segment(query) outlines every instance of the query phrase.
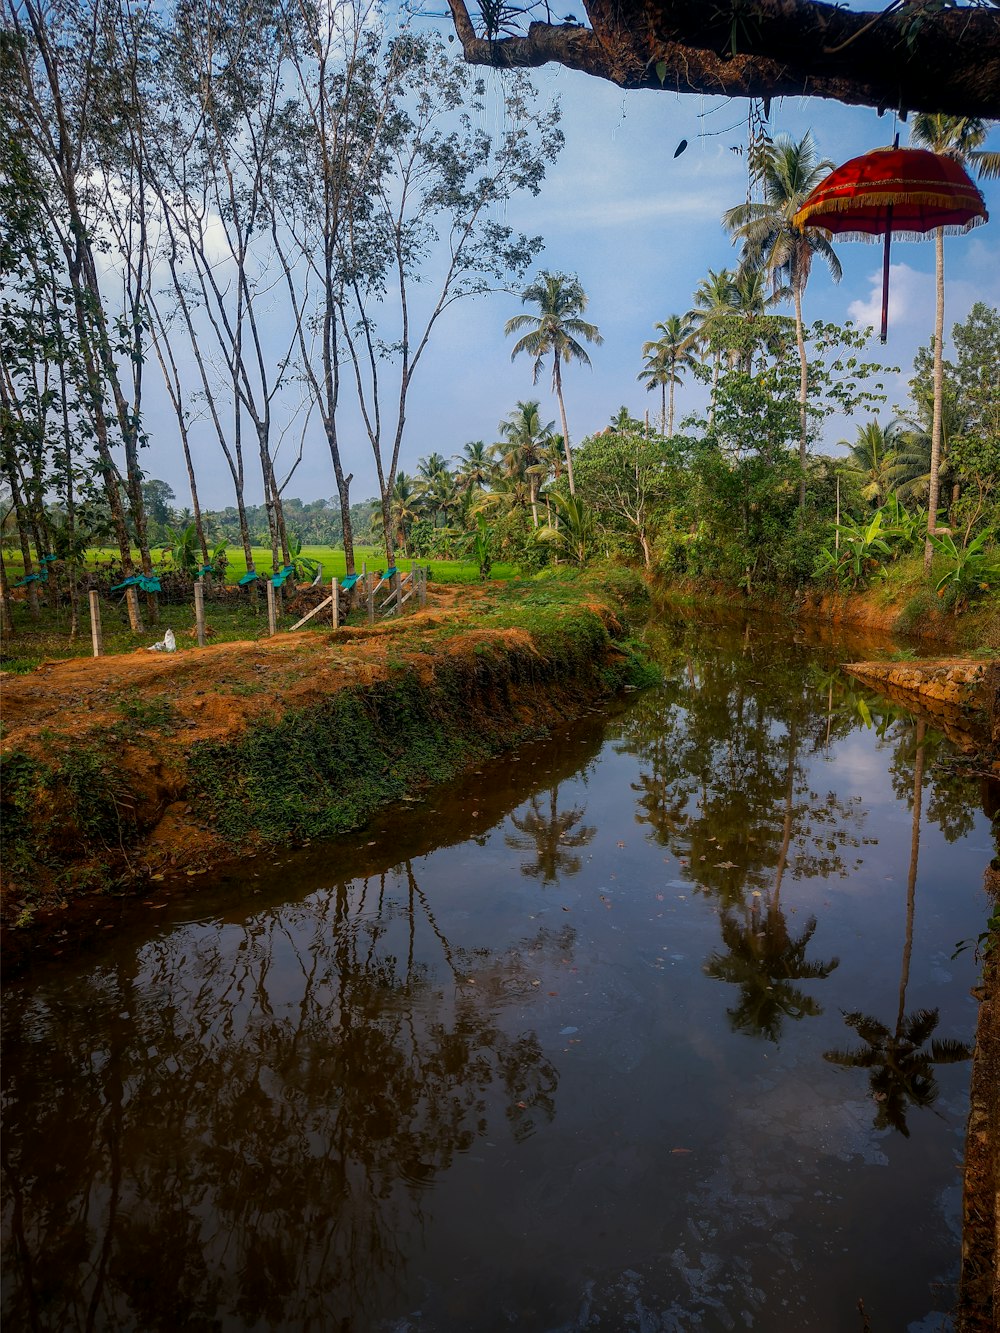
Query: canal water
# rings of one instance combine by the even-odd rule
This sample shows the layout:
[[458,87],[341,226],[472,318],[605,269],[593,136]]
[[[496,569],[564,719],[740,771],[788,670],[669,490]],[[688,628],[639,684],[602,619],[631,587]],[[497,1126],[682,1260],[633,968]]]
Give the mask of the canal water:
[[970,946],[986,921],[982,874],[995,850],[977,783],[954,775],[942,735],[854,686],[835,669],[845,650],[804,645],[761,624],[735,628],[661,623],[649,631],[664,683],[614,702],[455,785],[401,804],[351,838],[255,862],[186,896],[154,896],[84,956],[57,958],[7,985],[3,1016],[4,1321],[6,1330],[343,1330],[385,1333],[606,1330],[925,1333],[951,1327],[959,1263],[961,1178],[978,966]]

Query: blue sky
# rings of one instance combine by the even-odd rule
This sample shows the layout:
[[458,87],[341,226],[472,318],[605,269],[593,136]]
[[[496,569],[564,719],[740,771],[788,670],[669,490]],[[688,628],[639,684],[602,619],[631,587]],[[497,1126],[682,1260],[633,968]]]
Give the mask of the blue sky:
[[[537,197],[517,200],[505,216],[513,226],[545,236],[546,247],[536,267],[577,273],[590,297],[588,317],[603,333],[604,345],[592,349],[593,369],[571,365],[564,380],[570,431],[574,443],[604,425],[623,403],[636,415],[657,412],[658,396],[637,383],[642,343],[654,336],[654,323],[690,307],[694,290],[708,270],[734,265],[738,257],[719,221],[722,210],[746,198],[746,159],[732,150],[747,142],[746,102],[648,91],[627,93],[580,73],[549,66],[533,75],[540,90],[561,100],[566,146]],[[412,390],[400,467],[409,472],[432,450],[451,458],[470,439],[496,440],[498,423],[520,399],[540,397],[544,420],[558,418],[546,374],[533,388],[529,358],[512,361],[503,323],[523,308],[516,294],[500,292],[453,306],[441,320]],[[905,401],[914,353],[932,335],[934,316],[934,244],[930,238],[921,243],[893,242],[888,341],[883,349],[874,335],[864,358],[902,368],[888,379],[886,415]],[[898,128],[901,144],[908,142],[908,126],[875,112],[820,99],[782,100],[771,105],[771,133],[813,131],[820,153],[839,162],[891,141]],[[1000,182],[979,182],[993,220],[965,236],[946,238],[946,329],[965,318],[976,299],[1000,307]],[[883,252],[876,246],[845,242],[837,247],[845,275],[837,286],[822,265],[815,266],[805,297],[805,318],[877,324]],[[285,493],[309,499],[336,494],[329,457],[318,429],[310,429],[304,459]],[[186,504],[186,483],[166,413],[162,435],[151,420],[152,447],[144,461],[149,474],[167,480]],[[362,500],[377,492],[369,448],[360,435],[345,464],[355,474],[351,499]],[[203,503],[213,508],[232,503],[231,486],[212,453],[199,468]],[[687,384],[676,393],[678,414],[704,407],[704,391]],[[829,449],[854,426],[834,420],[822,445]],[[486,70],[491,102],[499,107],[498,74]],[[673,153],[682,138],[690,145],[676,160]],[[987,146],[1000,148],[1000,133],[994,129]]]

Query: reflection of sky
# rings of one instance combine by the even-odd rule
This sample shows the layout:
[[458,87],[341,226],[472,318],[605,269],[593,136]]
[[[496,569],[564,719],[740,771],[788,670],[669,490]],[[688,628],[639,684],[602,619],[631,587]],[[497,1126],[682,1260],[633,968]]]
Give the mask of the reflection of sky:
[[[94,1246],[105,1236],[109,1172],[101,1130],[84,1120],[86,1101],[111,1094],[86,1071],[125,1045],[132,1063],[122,1160],[129,1227],[175,1199],[141,1198],[135,1184],[157,1164],[177,1162],[173,1188],[199,1219],[198,1241],[224,1282],[218,1300],[231,1328],[250,1327],[233,1302],[254,1266],[254,1229],[263,1217],[298,1256],[298,1282],[322,1279],[347,1300],[323,1257],[327,1228],[339,1225],[333,1261],[348,1264],[352,1225],[379,1239],[353,1271],[367,1328],[433,1333],[444,1330],[733,1329],[750,1318],[771,1333],[855,1327],[858,1294],[886,1327],[905,1328],[951,1298],[927,1285],[955,1274],[956,1165],[964,1129],[968,1065],[941,1068],[935,1110],[910,1113],[911,1140],[875,1132],[865,1073],[824,1062],[823,1051],[856,1045],[842,1014],[859,1008],[894,1024],[904,943],[911,815],[888,779],[893,747],[861,728],[833,745],[829,763],[802,728],[799,757],[821,802],[831,790],[846,810],[830,834],[875,840],[843,849],[848,875],[797,879],[794,835],[780,897],[791,936],[817,918],[806,959],[840,962],[826,979],[795,982],[823,1011],[785,1024],[776,1043],[731,1028],[737,987],[704,974],[705,961],[722,949],[719,898],[698,888],[699,874],[635,822],[636,784],[648,762],[624,751],[618,723],[601,746],[596,729],[562,729],[553,745],[529,745],[468,781],[430,794],[423,811],[391,812],[359,837],[379,871],[338,879],[341,843],[250,867],[213,918],[114,940],[98,959],[15,987],[6,1011],[8,1080],[35,1079],[12,1140],[20,1153],[42,1114],[74,1116],[99,1161],[90,1206]],[[954,940],[976,935],[984,912],[978,886],[989,854],[986,818],[952,845],[926,815],[934,774],[927,769],[906,1009],[939,1008],[938,1036],[969,1039],[975,1018],[972,951],[950,960]],[[547,885],[521,872],[532,852],[509,844],[513,814],[547,813],[553,785],[559,812],[582,809],[580,824],[595,828],[575,872]],[[158,1124],[155,1138],[131,1120],[167,1060],[176,1107],[201,1107],[197,1125]],[[264,1114],[300,1133],[311,1154],[294,1200],[283,1197],[285,1142],[266,1143],[256,1128]],[[349,1208],[335,1191],[311,1198],[309,1172],[325,1173],[345,1150],[354,1197]],[[465,1137],[418,1138],[455,1099],[463,1109]],[[772,881],[785,806],[775,790],[763,859]],[[30,1067],[18,1069],[17,1014],[26,1007]],[[377,1072],[351,1067],[351,1046],[383,1056]],[[30,1150],[47,1161],[53,1138],[39,1135]],[[351,958],[345,1009],[337,970]],[[32,1242],[39,1204],[30,1199],[25,1215]],[[512,1080],[501,1077],[511,1053],[523,1056]],[[385,1087],[402,1088],[399,1105],[385,1106]],[[220,1215],[231,1229],[222,1243],[212,1230]],[[240,1166],[241,1143],[257,1156]]]

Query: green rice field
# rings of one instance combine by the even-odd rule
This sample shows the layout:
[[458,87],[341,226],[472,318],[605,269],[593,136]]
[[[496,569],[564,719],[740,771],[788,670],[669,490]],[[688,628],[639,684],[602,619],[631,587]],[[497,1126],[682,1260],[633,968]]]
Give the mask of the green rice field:
[[[14,631],[0,646],[0,669],[18,672],[29,671],[43,662],[91,655],[90,625],[86,599],[81,600],[79,622],[74,636],[70,606],[64,598],[53,608],[41,590],[41,618],[33,620],[26,604],[15,591],[12,611]],[[140,597],[147,629],[138,634],[129,628],[124,593],[102,600],[102,629],[105,654],[115,654],[148,647],[162,638],[167,627],[174,629],[178,651],[195,647],[193,604],[170,602],[156,605],[156,623],[151,623],[145,596]],[[212,643],[253,639],[268,635],[266,598],[251,587],[238,596],[206,594],[206,619]],[[415,560],[400,558],[397,567],[406,572],[416,563],[428,569],[430,582],[457,584],[478,583],[478,567],[473,560]],[[320,563],[324,582],[347,573],[343,548],[307,546],[301,554]],[[381,570],[385,568],[385,552],[375,547],[355,547],[356,569]],[[232,586],[248,571],[242,549],[229,548],[225,585]],[[87,552],[87,565],[93,568],[117,563],[117,550],[110,548],[95,548]],[[4,552],[8,583],[13,586],[24,574],[20,553]],[[288,631],[299,617],[302,610],[288,612],[289,590],[286,586],[278,621],[279,631]],[[254,563],[259,573],[271,571],[271,554],[269,548],[253,547]],[[492,579],[509,580],[518,576],[515,565],[493,564]],[[303,628],[327,629],[330,622],[321,613]],[[363,609],[352,612],[349,623],[362,623],[367,616]],[[169,561],[157,565],[159,572],[169,573]]]

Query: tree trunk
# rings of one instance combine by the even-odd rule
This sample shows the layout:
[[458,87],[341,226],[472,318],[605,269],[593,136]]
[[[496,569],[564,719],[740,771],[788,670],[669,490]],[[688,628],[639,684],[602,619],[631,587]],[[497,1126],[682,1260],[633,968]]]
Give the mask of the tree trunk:
[[0,629],[6,635],[13,635],[14,631],[8,582],[6,574],[6,570],[2,552],[2,545],[0,545]]
[[[5,469],[10,490],[25,578],[36,573],[32,556],[29,529],[18,479],[17,465],[12,450]],[[29,610],[33,619],[38,620],[40,612],[36,580],[26,584]]]
[[799,451],[799,458],[801,473],[799,484],[799,498],[800,524],[805,506],[806,482],[807,440],[808,433],[807,420],[808,369],[803,327],[801,287],[796,286],[794,292],[796,336],[800,366],[799,417],[800,436]]
[[668,438],[673,438],[674,406],[674,401],[675,383],[673,378],[671,378],[669,388],[669,404],[666,433]]
[[709,433],[714,429],[714,422],[718,382],[719,378],[721,361],[721,351],[716,351],[714,358],[708,425]]
[[928,500],[927,538],[925,542],[924,561],[925,573],[929,573],[934,549],[929,537],[936,529],[940,482],[939,478],[941,455],[942,431],[944,299],[944,233],[942,228],[938,228],[935,234],[936,284],[936,301],[933,374],[933,408],[931,438],[931,455]]
[[203,564],[207,565],[209,561],[208,547],[203,523],[195,473],[190,448],[186,423],[179,417],[180,436],[192,502],[192,509],[197,537],[202,554]]
[[567,466],[567,473],[570,495],[575,497],[575,484],[572,463],[570,441],[562,391],[561,372],[558,351],[554,355],[554,364],[553,379],[560,411],[560,415],[563,432],[563,442]]
[[899,991],[899,999],[896,1029],[897,1037],[901,1030],[905,1013],[905,1003],[912,949],[915,905],[915,890],[919,852],[919,848],[926,723],[920,720],[916,727],[916,746],[913,794],[913,812],[911,826],[911,847],[907,886],[906,928]]

